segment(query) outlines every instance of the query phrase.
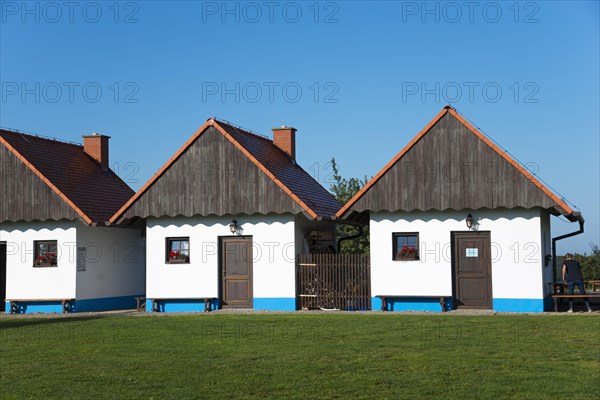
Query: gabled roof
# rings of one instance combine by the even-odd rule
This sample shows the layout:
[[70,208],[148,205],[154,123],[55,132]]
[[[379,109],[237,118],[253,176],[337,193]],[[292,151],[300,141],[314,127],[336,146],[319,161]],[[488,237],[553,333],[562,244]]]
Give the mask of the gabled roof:
[[563,215],[573,222],[581,217],[580,213],[575,211],[560,198],[545,186],[530,172],[494,143],[453,109],[447,106],[428,124],[374,177],[345,205],[339,210],[336,216],[364,222],[366,212],[387,211],[391,212],[400,211],[461,209],[533,207],[541,207],[556,215]]
[[[109,221],[114,222],[122,218],[127,218],[169,215],[195,215],[282,212],[302,212],[315,219],[331,219],[341,206],[332,195],[269,139],[234,126],[226,122],[211,118],[199,129],[193,135],[177,152]],[[187,169],[194,169],[194,176],[190,179],[199,179],[197,175],[208,175],[207,171],[203,170],[203,163],[215,163],[217,167],[226,168],[229,163],[235,166],[245,162],[249,163],[240,171],[245,172],[250,166],[259,169],[260,178],[265,178],[261,187],[253,186],[239,177],[239,172],[235,176],[240,182],[223,182],[229,180],[233,180],[232,176],[220,176],[205,184],[200,181],[192,183],[198,187],[197,191],[185,194],[187,182],[182,184],[174,182],[177,178],[168,173],[172,170],[184,171],[184,167],[177,167],[178,162],[185,164]],[[171,185],[175,185],[180,193],[178,204],[166,203],[166,197],[173,194],[165,193]],[[266,208],[258,209],[257,203],[267,203],[271,199],[278,197],[277,201],[281,206],[277,210]],[[258,193],[244,194],[248,199],[239,197],[231,187],[237,183],[241,184],[238,191],[253,190]],[[205,200],[199,197],[208,195],[210,185],[220,185],[212,197]],[[210,151],[200,148],[204,145],[212,146]],[[161,180],[173,180],[170,184],[161,183]],[[225,150],[230,158],[223,158]]]
[[[27,167],[24,171],[29,171],[26,175],[27,182],[14,182],[18,177],[9,172],[8,175],[15,177],[6,179],[3,184],[4,195],[9,197],[13,209],[3,209],[3,215],[0,222],[5,221],[56,219],[79,217],[88,224],[106,222],[135,192],[111,170],[103,167],[94,159],[84,152],[84,146],[7,130],[0,130],[0,143],[7,150],[6,154],[15,157],[16,162]],[[48,209],[45,215],[39,211],[48,202],[57,201],[53,204],[54,209],[62,207],[58,199],[68,206],[57,215],[55,210]],[[25,184],[40,186],[35,189],[51,199],[46,200],[29,195],[34,190],[20,187]],[[4,188],[4,185],[15,185],[10,187]],[[15,168],[6,165],[2,168]]]

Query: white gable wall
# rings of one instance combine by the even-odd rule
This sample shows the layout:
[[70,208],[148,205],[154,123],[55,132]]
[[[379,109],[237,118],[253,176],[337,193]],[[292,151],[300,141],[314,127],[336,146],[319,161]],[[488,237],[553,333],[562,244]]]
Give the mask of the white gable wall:
[[[232,237],[229,226],[234,217],[243,230],[242,236],[252,236],[253,244],[253,292],[255,309],[295,309],[295,231],[294,216],[290,214],[278,215],[273,214],[265,215],[256,214],[248,216],[172,217],[148,218],[146,234],[147,245],[146,256],[147,261],[146,294],[148,298],[182,299],[204,297],[219,297],[219,237]],[[166,241],[167,237],[190,237],[190,264],[169,264],[165,263]]]
[[[6,295],[7,299],[43,299],[76,298],[76,281],[75,277],[76,263],[76,225],[74,221],[62,220],[61,221],[29,222],[9,222],[0,224],[0,241],[7,241],[7,272]],[[58,247],[58,262],[56,267],[34,267],[34,241],[41,240],[56,240]]]
[[[452,296],[451,241],[451,231],[468,231],[464,220],[469,212],[475,217],[477,231],[490,231],[492,245],[492,282],[493,308],[499,311],[543,311],[544,288],[542,244],[542,211],[538,209],[486,210],[476,210],[416,212],[408,213],[371,213],[370,227],[371,239],[372,296],[383,295],[405,295],[424,296],[431,295]],[[419,232],[420,261],[392,261],[392,235],[396,232]],[[415,309],[439,309],[439,304],[433,308],[410,304]],[[373,309],[382,303],[373,298]]]

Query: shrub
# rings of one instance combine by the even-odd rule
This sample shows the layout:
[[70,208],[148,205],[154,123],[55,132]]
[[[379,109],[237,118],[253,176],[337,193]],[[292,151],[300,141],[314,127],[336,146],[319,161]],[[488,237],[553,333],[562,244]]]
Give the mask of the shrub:
[[575,254],[574,257],[580,264],[582,273],[584,280],[600,280],[600,250],[599,246],[592,243],[590,245],[592,252],[589,256],[587,253],[582,254]]

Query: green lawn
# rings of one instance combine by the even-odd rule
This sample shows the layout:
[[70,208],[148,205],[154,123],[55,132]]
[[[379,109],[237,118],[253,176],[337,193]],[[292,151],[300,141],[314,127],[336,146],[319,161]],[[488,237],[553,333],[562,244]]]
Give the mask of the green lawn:
[[108,398],[120,399],[239,398],[340,398],[394,398],[516,398],[594,399],[600,397],[600,319],[599,315],[500,315],[488,316],[376,314],[314,315],[300,314],[281,314],[156,316],[44,318],[0,318],[0,399],[50,398],[63,399]]

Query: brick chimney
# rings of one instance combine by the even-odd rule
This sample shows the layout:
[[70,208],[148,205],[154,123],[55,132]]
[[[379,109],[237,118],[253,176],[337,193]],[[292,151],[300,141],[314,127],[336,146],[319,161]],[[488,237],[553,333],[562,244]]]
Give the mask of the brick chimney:
[[108,144],[110,137],[102,134],[94,133],[90,135],[84,135],[84,151],[93,158],[97,160],[103,167],[109,167],[109,144]]
[[295,139],[296,129],[292,127],[283,126],[279,128],[273,128],[273,140],[274,144],[289,155],[293,161],[295,161],[296,151],[295,143]]

